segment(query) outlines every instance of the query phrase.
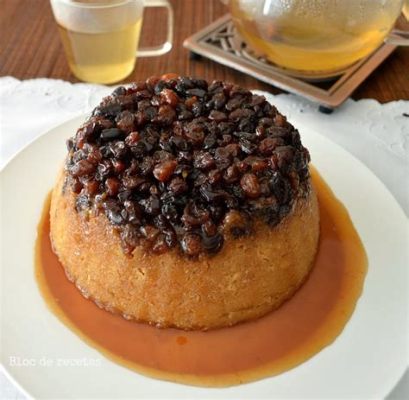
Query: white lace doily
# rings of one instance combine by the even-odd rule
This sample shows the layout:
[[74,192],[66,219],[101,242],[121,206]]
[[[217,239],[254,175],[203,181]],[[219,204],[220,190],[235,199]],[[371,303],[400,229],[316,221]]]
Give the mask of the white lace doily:
[[[388,188],[409,217],[409,101],[397,101],[384,104],[368,99],[356,101],[350,99],[330,115],[321,114],[315,104],[294,95],[285,94],[275,95],[260,91],[297,127],[307,126],[337,143],[346,149],[370,168]],[[109,87],[82,83],[74,84],[60,80],[44,79],[37,79],[21,81],[11,77],[1,77],[0,82],[0,169],[21,148],[36,137],[57,125],[80,114],[91,110],[102,98],[113,90]],[[13,386],[0,370],[0,398],[23,398],[22,394]],[[409,373],[389,398],[409,398]]]

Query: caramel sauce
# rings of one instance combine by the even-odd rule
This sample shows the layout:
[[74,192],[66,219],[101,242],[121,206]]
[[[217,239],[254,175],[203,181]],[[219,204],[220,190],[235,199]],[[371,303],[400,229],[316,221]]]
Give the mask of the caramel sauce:
[[313,181],[317,191],[320,209],[320,243],[314,267],[306,282],[296,294],[280,308],[259,319],[231,327],[206,332],[198,331],[187,332],[175,329],[162,329],[129,321],[118,315],[114,315],[97,307],[93,302],[84,298],[79,291],[66,277],[62,266],[52,250],[49,235],[49,197],[46,202],[38,229],[36,248],[36,275],[42,295],[51,309],[63,322],[83,339],[113,361],[146,375],[187,384],[205,386],[227,386],[252,381],[284,372],[304,362],[332,343],[342,331],[353,312],[362,291],[367,268],[367,258],[364,248],[345,207],[340,203],[317,172],[313,171]]

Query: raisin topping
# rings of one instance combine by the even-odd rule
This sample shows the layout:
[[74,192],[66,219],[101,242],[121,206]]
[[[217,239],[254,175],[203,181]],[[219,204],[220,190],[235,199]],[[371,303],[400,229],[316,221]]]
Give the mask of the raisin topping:
[[75,196],[75,209],[80,213],[104,214],[119,233],[124,253],[130,255],[137,246],[153,253],[160,254],[175,248],[191,258],[218,252],[225,241],[251,234],[256,219],[275,227],[291,210],[297,199],[309,193],[310,187],[308,167],[309,153],[302,145],[298,131],[263,97],[235,85],[219,81],[207,82],[201,79],[168,74],[161,77],[150,77],[144,82],[133,83],[128,87],[119,87],[96,107],[89,118],[67,142],[66,180],[64,188],[69,188]]

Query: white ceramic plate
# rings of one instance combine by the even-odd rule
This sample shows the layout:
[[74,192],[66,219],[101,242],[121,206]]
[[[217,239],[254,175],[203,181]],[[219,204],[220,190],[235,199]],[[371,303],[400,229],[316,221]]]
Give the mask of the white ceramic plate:
[[369,258],[369,267],[363,294],[351,319],[337,340],[307,362],[284,374],[252,383],[225,389],[211,389],[192,387],[147,378],[111,362],[69,330],[49,311],[40,294],[34,276],[33,255],[36,230],[46,194],[50,189],[66,152],[64,142],[84,119],[83,115],[58,127],[33,142],[18,154],[1,173],[1,328],[1,360],[8,374],[30,395],[36,398],[159,398],[191,399],[214,398],[232,399],[247,398],[357,398],[361,399],[385,397],[403,373],[408,359],[407,293],[408,239],[407,219],[392,196],[378,179],[362,164],[341,148],[310,130],[301,130],[303,142],[310,150],[314,164],[347,208],[362,239]]

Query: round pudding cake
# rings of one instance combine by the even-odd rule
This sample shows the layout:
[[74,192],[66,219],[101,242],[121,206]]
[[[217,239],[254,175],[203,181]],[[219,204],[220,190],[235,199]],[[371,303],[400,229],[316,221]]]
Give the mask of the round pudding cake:
[[310,180],[308,150],[302,146],[299,133],[265,98],[235,85],[219,81],[209,83],[203,80],[169,74],[118,88],[96,107],[89,118],[67,142],[68,154],[53,191],[50,215],[52,243],[69,279],[74,282],[84,295],[106,310],[122,314],[125,318],[161,326],[185,329],[207,329],[228,326],[261,316],[278,307],[293,295],[307,277],[314,261],[319,239],[319,214],[316,196]]

